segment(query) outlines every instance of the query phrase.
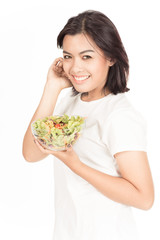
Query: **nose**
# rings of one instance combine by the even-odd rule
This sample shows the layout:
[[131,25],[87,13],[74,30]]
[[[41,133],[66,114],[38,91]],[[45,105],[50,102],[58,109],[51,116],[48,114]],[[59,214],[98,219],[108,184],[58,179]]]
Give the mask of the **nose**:
[[70,69],[71,74],[75,74],[79,72],[82,72],[83,70],[83,65],[81,60],[77,58],[76,58],[74,59],[73,59]]

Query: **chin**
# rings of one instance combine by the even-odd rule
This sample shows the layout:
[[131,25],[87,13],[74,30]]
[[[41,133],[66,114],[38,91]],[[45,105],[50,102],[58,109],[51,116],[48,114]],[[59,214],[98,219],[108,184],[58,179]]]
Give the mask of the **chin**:
[[78,92],[81,93],[85,92],[84,91],[84,88],[83,87],[75,86],[77,87],[73,86],[73,89]]
[[85,91],[81,89],[77,88],[76,89],[73,85],[72,90],[72,91],[75,95],[81,93],[87,93],[86,89]]

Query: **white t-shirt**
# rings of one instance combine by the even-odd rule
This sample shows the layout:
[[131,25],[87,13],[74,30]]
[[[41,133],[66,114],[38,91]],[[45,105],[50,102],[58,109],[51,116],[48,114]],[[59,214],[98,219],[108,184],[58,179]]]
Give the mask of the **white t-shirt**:
[[[118,152],[131,150],[140,151],[146,151],[146,124],[142,116],[133,107],[128,100],[125,93],[121,93],[116,95],[112,94],[98,100],[87,102],[81,101],[81,94],[72,97],[70,92],[58,105],[54,114],[59,114],[78,115],[86,117],[86,124],[82,136],[78,139],[73,148],[82,162],[89,166],[107,174],[114,176],[120,176],[114,154]],[[131,207],[115,202],[105,196],[101,193],[89,183],[73,172],[64,164],[60,160],[55,158],[54,172],[55,174],[55,217],[54,240],[133,240],[137,239],[136,234],[136,230],[134,220],[132,214]]]

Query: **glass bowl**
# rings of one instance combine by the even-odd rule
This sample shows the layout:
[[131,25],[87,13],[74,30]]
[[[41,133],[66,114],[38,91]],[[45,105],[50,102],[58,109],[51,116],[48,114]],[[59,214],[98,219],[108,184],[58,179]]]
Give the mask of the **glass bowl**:
[[35,121],[31,124],[31,129],[32,133],[37,140],[44,148],[55,151],[61,151],[66,150],[66,147],[70,145],[74,145],[75,143],[81,135],[83,131],[85,124],[85,117],[80,116],[76,115],[69,116],[66,114],[62,115],[49,116],[42,119],[39,119]]

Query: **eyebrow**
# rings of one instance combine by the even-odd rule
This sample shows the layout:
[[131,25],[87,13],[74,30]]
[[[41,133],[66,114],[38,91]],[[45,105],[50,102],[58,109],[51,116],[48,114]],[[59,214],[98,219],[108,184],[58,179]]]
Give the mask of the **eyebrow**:
[[[92,50],[85,50],[81,52],[78,54],[83,54],[87,52],[95,52]],[[63,53],[67,54],[72,55],[72,54],[64,50]]]

